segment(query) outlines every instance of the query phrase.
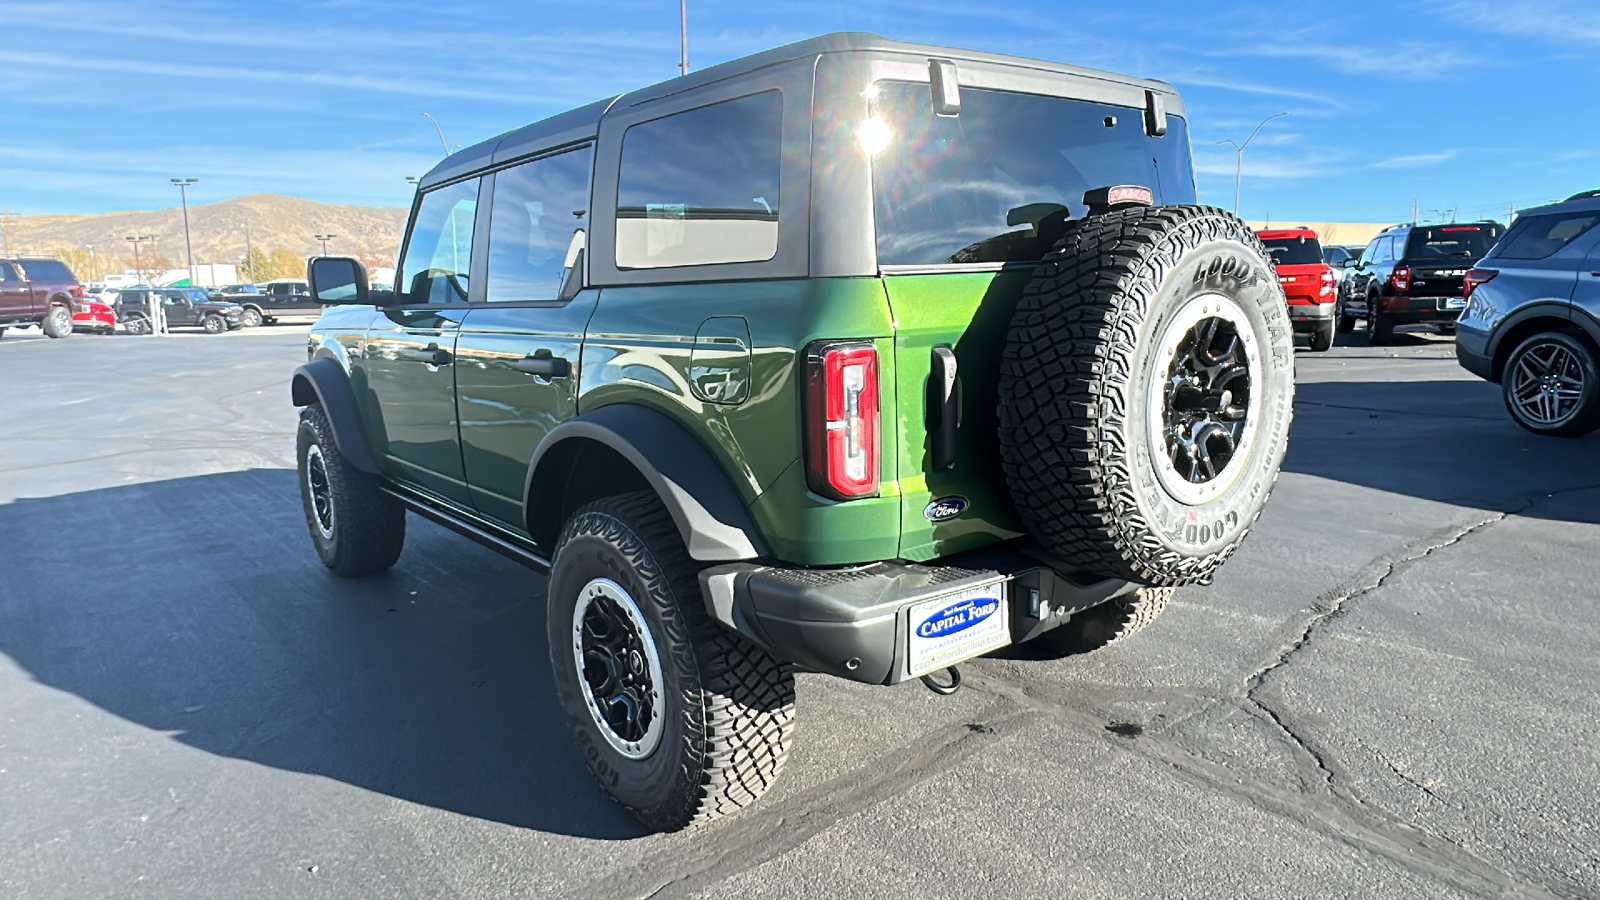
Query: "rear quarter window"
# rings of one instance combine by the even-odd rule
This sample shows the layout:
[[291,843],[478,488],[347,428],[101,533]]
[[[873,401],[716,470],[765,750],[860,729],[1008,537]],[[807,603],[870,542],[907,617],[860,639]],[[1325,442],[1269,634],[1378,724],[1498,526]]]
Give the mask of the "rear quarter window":
[[1518,221],[1507,234],[1493,254],[1494,258],[1524,260],[1546,259],[1591,230],[1600,220],[1600,209],[1581,212],[1526,217]]
[[64,263],[54,260],[32,260],[21,263],[22,267],[29,280],[34,281],[65,282],[75,282],[76,278],[70,270]]
[[615,264],[624,270],[765,261],[775,257],[778,245],[782,123],[782,94],[768,91],[691,110],[631,126],[624,135],[619,172],[616,215]]

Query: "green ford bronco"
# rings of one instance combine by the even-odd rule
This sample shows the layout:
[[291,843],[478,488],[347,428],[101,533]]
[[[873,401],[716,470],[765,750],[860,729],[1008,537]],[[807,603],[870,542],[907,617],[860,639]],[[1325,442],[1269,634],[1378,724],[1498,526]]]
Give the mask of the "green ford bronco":
[[1045,62],[839,33],[775,49],[565,113],[452,154],[420,181],[392,292],[373,289],[356,260],[320,256],[307,265],[314,294],[327,305],[293,380],[302,502],[316,552],[335,574],[360,577],[395,564],[410,510],[547,573],[548,643],[555,684],[578,748],[603,789],[651,828],[675,829],[750,805],[774,783],[794,735],[794,673],[814,672],[881,686],[919,678],[942,692],[960,683],[955,664],[1024,640],[1059,654],[1101,646],[1149,622],[1177,585],[1204,582],[1241,543],[1266,501],[1284,455],[1293,402],[1293,333],[1272,263],[1247,225],[1223,211],[1198,206],[1183,105],[1169,85]]

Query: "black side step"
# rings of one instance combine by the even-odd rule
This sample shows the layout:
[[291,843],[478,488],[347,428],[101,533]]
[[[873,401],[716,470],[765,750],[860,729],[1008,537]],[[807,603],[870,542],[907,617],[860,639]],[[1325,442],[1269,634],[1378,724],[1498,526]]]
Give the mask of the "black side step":
[[404,505],[406,509],[476,542],[541,574],[548,574],[551,562],[535,550],[532,544],[487,525],[471,521],[440,509],[401,490],[386,486],[384,490]]

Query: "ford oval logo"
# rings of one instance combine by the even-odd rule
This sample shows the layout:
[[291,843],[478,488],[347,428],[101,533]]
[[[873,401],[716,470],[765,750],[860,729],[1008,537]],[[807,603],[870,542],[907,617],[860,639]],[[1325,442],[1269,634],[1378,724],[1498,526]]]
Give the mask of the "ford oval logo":
[[953,495],[948,497],[936,498],[925,507],[924,515],[930,522],[944,522],[956,518],[968,509],[969,503],[966,498],[958,495]]
[[980,597],[965,599],[950,605],[932,614],[917,626],[916,633],[921,638],[939,638],[962,631],[975,625],[992,615],[999,609],[1000,603],[996,598]]

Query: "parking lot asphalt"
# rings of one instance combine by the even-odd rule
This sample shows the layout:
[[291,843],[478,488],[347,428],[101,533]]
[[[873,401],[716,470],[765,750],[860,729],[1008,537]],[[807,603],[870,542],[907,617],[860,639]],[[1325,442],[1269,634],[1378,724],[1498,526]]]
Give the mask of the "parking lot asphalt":
[[758,807],[707,828],[649,836],[598,792],[572,748],[548,684],[541,577],[413,516],[402,561],[386,576],[350,582],[326,574],[309,545],[296,491],[287,372],[303,357],[304,328],[264,328],[227,335],[0,340],[0,834],[0,895],[8,898],[179,897],[1318,897],[1597,896],[1600,880],[1600,439],[1535,438],[1510,423],[1497,390],[1458,369],[1447,337],[1405,332],[1393,348],[1344,339],[1328,354],[1299,353],[1296,422],[1283,477],[1252,537],[1210,586],[1181,589],[1163,619],[1127,643],[1083,657],[1045,661],[1020,650],[964,666],[966,687],[944,699],[915,684],[879,689],[801,676],[796,749],[778,786]]

